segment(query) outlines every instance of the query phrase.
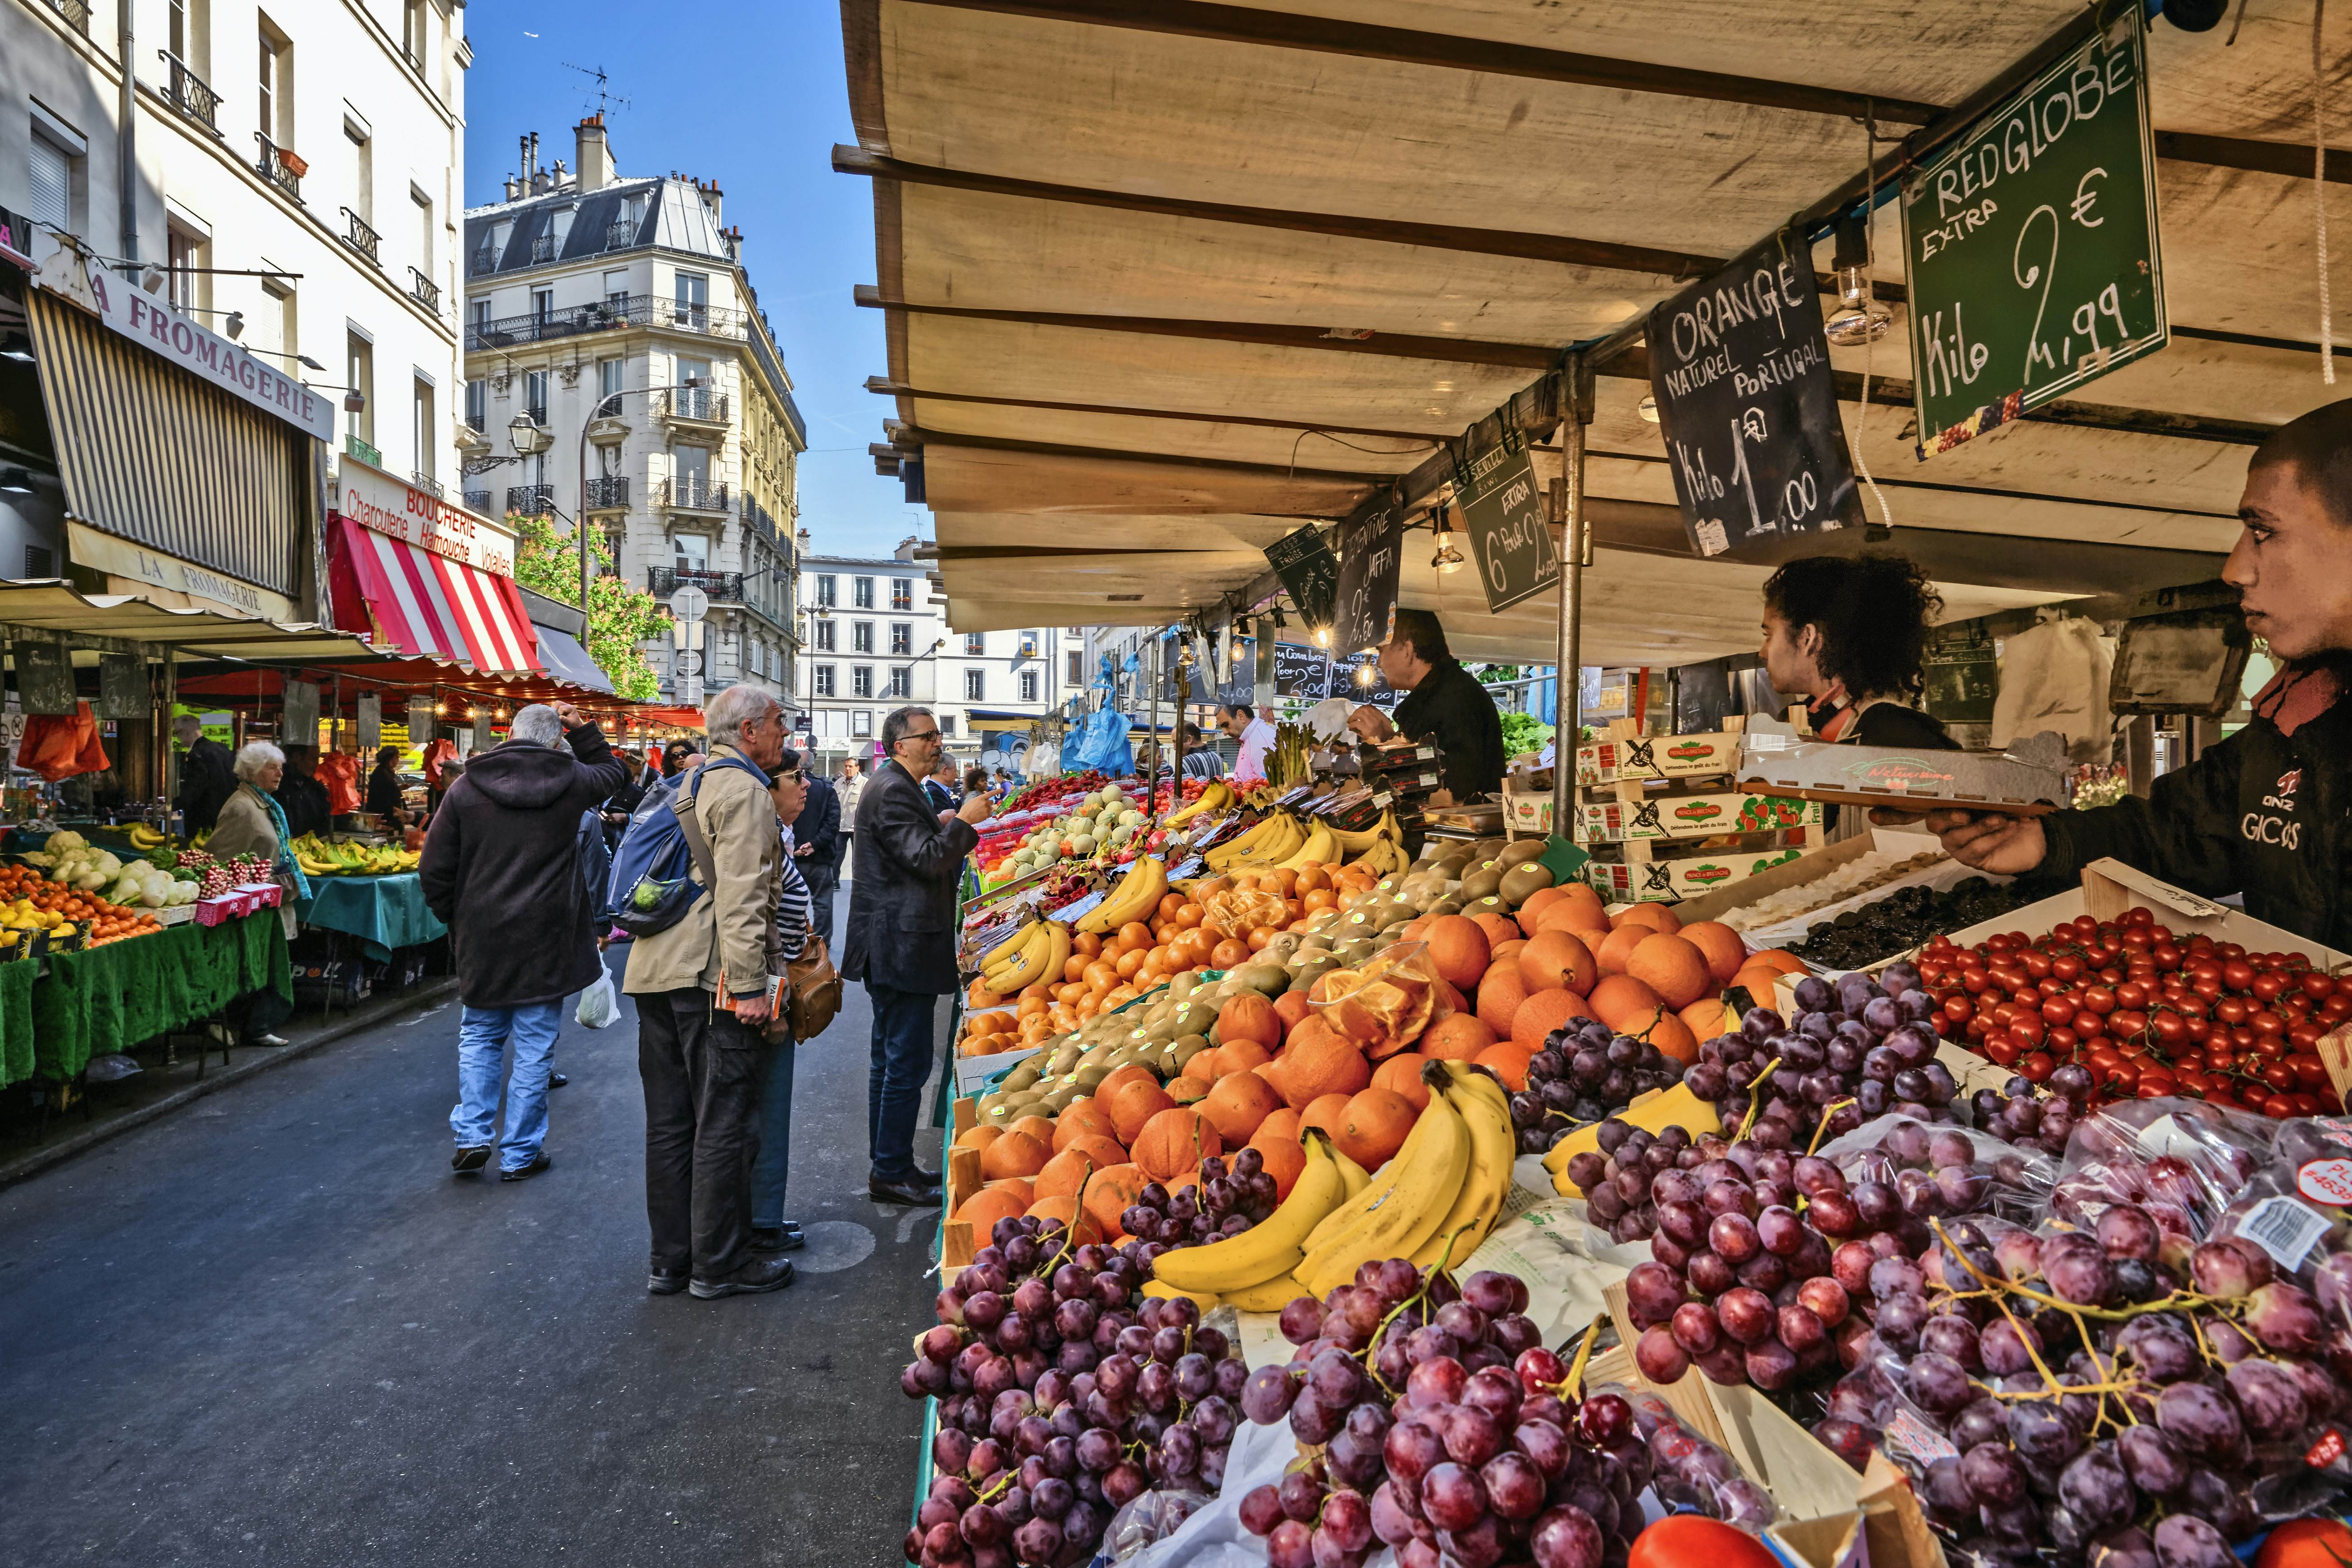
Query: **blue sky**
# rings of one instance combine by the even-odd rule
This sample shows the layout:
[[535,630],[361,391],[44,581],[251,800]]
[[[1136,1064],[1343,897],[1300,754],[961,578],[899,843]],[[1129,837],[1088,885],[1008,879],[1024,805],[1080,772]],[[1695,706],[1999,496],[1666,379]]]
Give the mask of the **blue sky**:
[[851,304],[852,286],[876,280],[870,182],[831,173],[830,147],[851,140],[836,5],[830,0],[716,0],[655,5],[633,0],[477,0],[462,14],[475,57],[467,85],[467,204],[493,200],[516,164],[518,136],[538,130],[543,162],[572,155],[572,127],[594,106],[594,83],[564,63],[605,69],[613,95],[631,100],[606,115],[618,171],[633,176],[676,171],[719,183],[728,221],[743,228],[747,265],[793,382],[811,442],[801,470],[802,521],[818,551],[883,554],[911,531],[929,537],[927,510],[903,503],[898,481],[876,476],[866,450],[896,405],[862,390],[865,377],[887,371],[881,314]]

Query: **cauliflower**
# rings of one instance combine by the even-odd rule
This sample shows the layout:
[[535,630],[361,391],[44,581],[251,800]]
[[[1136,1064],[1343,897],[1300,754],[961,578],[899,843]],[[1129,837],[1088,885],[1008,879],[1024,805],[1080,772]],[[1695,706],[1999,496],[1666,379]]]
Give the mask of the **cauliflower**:
[[52,855],[84,849],[88,847],[88,841],[79,833],[70,830],[61,830],[51,835],[47,843],[47,847]]

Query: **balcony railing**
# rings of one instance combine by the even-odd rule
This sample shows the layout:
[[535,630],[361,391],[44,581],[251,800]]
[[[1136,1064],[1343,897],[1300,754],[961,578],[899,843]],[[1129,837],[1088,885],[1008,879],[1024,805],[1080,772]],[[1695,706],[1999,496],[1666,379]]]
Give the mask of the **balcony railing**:
[[383,466],[382,454],[376,447],[353,433],[347,433],[345,439],[345,450],[349,454],[378,468]]
[[506,510],[509,515],[530,516],[550,515],[553,510],[553,486],[546,484],[509,486],[506,493]]
[[487,489],[467,489],[463,492],[463,504],[467,510],[479,513],[487,514],[490,511],[493,501],[493,491]]
[[551,234],[542,233],[533,238],[530,247],[530,260],[533,265],[551,261],[557,258],[558,243],[556,237]]
[[467,276],[482,276],[497,270],[498,251],[496,247],[486,243],[477,247],[468,258]]
[[634,245],[639,226],[638,223],[624,219],[609,224],[606,234],[605,247],[608,251],[628,247]]
[[89,31],[90,9],[85,0],[48,0],[49,6],[63,17],[68,25],[87,37]]
[[669,419],[725,425],[730,422],[729,395],[708,387],[687,387],[674,390],[659,395],[656,406],[662,416]]
[[686,568],[655,567],[648,569],[648,589],[656,597],[665,599],[680,588],[690,586],[699,588],[715,603],[740,604],[743,596],[743,578],[742,574]]
[[445,499],[445,492],[441,484],[434,476],[419,471],[412,471],[410,478],[412,487],[438,499]]
[[222,97],[213,89],[181,59],[167,50],[158,50],[159,57],[169,66],[168,100],[184,114],[218,137],[216,112]]
[[748,313],[740,310],[687,306],[645,295],[631,294],[550,310],[478,321],[467,328],[467,349],[476,350],[555,340],[631,326],[651,327],[742,341],[751,337]]
[[588,479],[584,508],[590,510],[626,510],[629,506],[629,479],[625,476],[600,476]]
[[339,209],[345,221],[344,242],[380,268],[380,235],[353,210],[346,206]]
[[441,307],[441,291],[439,286],[420,269],[411,266],[409,272],[411,281],[410,291],[413,299],[438,316]]
[[307,164],[297,165],[289,151],[279,147],[264,133],[256,131],[255,135],[259,150],[256,167],[258,174],[276,186],[288,197],[298,202],[301,200],[299,187],[300,171],[307,168]]
[[725,483],[682,476],[664,479],[659,492],[658,504],[672,509],[724,513],[730,506],[729,485]]

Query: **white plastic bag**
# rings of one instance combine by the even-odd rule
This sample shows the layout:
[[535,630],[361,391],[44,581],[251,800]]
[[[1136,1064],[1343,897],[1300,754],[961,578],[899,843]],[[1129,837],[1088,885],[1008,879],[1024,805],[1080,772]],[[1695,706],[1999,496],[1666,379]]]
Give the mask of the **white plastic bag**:
[[610,971],[600,963],[599,979],[582,993],[574,1012],[575,1022],[589,1029],[602,1029],[613,1024],[618,1016],[617,996]]

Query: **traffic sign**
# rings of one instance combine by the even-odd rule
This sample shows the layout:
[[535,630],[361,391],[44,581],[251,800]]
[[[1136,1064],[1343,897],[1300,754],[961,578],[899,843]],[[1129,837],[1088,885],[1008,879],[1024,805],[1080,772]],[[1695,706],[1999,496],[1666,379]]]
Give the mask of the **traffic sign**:
[[701,675],[703,667],[702,655],[698,650],[688,649],[679,651],[676,656],[677,671],[679,675],[690,677]]

